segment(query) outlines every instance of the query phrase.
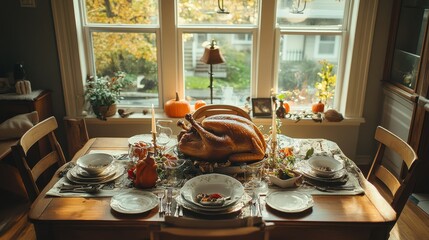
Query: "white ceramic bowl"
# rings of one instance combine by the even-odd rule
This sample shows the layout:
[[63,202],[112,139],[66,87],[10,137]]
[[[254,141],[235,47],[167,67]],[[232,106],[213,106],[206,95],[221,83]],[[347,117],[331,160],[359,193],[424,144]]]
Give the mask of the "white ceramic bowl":
[[194,204],[197,203],[195,198],[197,194],[204,193],[209,194],[218,193],[225,197],[230,197],[227,203],[231,204],[235,203],[242,198],[243,194],[245,193],[243,185],[236,179],[226,175],[213,173],[198,176],[191,179],[186,182],[180,191],[185,200],[189,201]]
[[334,174],[342,169],[343,169],[343,164],[339,161],[333,158],[334,157],[324,156],[312,156],[308,161],[309,166],[310,166],[313,171],[317,176],[326,177],[330,177],[334,175]]
[[303,176],[300,174],[296,174],[296,176],[288,179],[283,180],[283,179],[278,178],[278,177],[273,175],[269,175],[269,180],[275,185],[282,188],[287,188],[296,187],[297,185],[297,183],[296,182]]
[[78,159],[76,163],[79,167],[86,171],[90,174],[94,175],[98,175],[102,173],[105,169],[111,165],[114,159],[110,154],[102,153],[91,153],[78,158]]

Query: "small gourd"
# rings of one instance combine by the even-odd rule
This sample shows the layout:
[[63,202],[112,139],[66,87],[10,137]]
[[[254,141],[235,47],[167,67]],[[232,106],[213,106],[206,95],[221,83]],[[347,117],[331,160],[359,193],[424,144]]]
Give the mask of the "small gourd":
[[324,111],[324,106],[325,108],[324,102],[323,104],[320,100],[319,102],[312,105],[312,112],[315,113],[323,113]]
[[169,117],[180,118],[185,116],[186,114],[191,112],[191,107],[188,101],[184,100],[180,100],[177,91],[176,93],[176,97],[175,99],[171,99],[166,102],[164,106],[164,110],[165,114]]
[[328,109],[330,110],[327,110],[324,114],[325,119],[329,121],[330,122],[339,122],[343,120],[344,118],[341,113],[340,113],[333,109]]
[[157,165],[155,161],[155,159],[152,152],[149,152],[146,158],[137,162],[135,176],[134,185],[136,188],[140,188],[144,189],[147,188],[151,188],[155,186],[158,179],[157,169]]
[[194,109],[196,110],[200,108],[201,107],[206,105],[206,102],[202,100],[198,100],[195,102]]
[[285,109],[286,113],[286,114],[290,112],[290,106],[288,102],[283,102],[283,105]]

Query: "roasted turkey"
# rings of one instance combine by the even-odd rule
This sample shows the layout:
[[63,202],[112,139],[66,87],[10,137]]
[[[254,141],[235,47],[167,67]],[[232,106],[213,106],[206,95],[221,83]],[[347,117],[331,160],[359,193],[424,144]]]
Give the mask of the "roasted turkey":
[[224,162],[228,160],[231,162],[251,162],[261,160],[265,157],[266,143],[263,135],[255,124],[249,120],[240,116],[226,114],[222,114],[210,116],[199,122],[194,119],[191,114],[187,114],[185,118],[191,125],[185,125],[184,121],[179,121],[178,125],[185,129],[178,135],[178,148],[180,152],[188,156],[202,160],[212,162]]

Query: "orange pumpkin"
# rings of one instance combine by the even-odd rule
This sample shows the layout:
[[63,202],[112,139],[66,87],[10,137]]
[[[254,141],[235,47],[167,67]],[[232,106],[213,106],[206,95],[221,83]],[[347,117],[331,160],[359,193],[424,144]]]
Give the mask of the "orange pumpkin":
[[196,110],[200,108],[201,107],[206,105],[206,102],[202,100],[198,100],[195,102],[194,109]]
[[177,91],[176,94],[176,99],[172,99],[167,101],[164,106],[164,111],[168,117],[173,117],[180,118],[185,116],[186,114],[191,112],[191,107],[188,101],[184,100],[180,100]]
[[137,188],[151,188],[155,186],[158,179],[157,169],[157,165],[154,158],[152,153],[149,153],[146,159],[140,160],[137,162],[136,167],[134,185]]
[[287,114],[288,113],[290,112],[290,106],[287,102],[283,102],[283,105]]
[[312,112],[315,113],[319,113],[319,112],[323,113],[324,111],[324,106],[325,108],[324,102],[323,104],[320,100],[318,103],[314,103],[312,106]]

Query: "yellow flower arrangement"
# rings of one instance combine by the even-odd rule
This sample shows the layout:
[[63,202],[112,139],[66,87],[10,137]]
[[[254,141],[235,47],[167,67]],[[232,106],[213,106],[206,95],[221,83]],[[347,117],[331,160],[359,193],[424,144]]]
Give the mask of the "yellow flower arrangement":
[[321,80],[314,85],[317,90],[316,96],[324,103],[326,104],[326,103],[328,99],[332,99],[334,95],[336,82],[336,74],[333,74],[333,69],[334,65],[330,63],[326,60],[322,60],[318,62],[322,65],[320,72],[318,72],[318,76]]

